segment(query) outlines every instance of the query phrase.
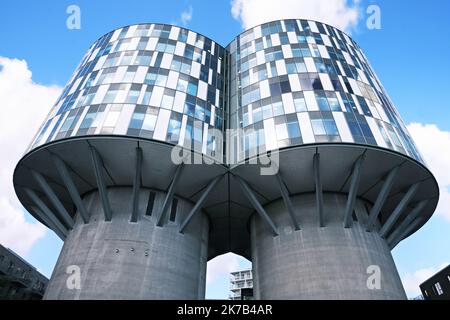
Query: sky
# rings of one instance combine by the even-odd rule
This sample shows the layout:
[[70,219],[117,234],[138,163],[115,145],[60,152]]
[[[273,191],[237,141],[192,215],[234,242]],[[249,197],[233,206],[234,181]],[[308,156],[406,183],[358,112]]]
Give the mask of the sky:
[[[349,0],[223,0],[210,1],[194,0],[134,0],[120,1],[48,0],[38,1],[17,0],[1,2],[0,17],[0,150],[7,150],[0,158],[0,243],[16,251],[48,277],[50,276],[62,246],[58,237],[39,223],[22,208],[15,195],[12,185],[12,173],[16,164],[86,51],[95,40],[104,34],[123,25],[145,22],[169,23],[187,27],[211,38],[225,46],[237,35],[245,29],[261,23],[282,18],[308,18],[329,23],[348,32],[362,48],[397,108],[440,186],[441,199],[436,213],[426,225],[412,236],[401,243],[392,252],[408,296],[414,297],[420,294],[418,285],[450,262],[450,145],[450,98],[445,95],[450,92],[450,20],[447,15],[450,10],[450,2],[446,0],[412,1],[402,0],[391,1]],[[233,254],[227,254],[208,262],[207,298],[228,298],[229,272],[252,266],[250,262]],[[79,6],[81,15],[81,29],[67,29],[67,8],[71,5]],[[366,24],[373,11],[367,12],[370,5],[376,5],[381,14],[381,29],[369,29]]]

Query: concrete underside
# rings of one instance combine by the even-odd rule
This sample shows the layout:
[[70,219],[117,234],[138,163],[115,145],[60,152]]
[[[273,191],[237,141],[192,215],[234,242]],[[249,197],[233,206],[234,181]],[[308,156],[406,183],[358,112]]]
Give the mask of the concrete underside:
[[[407,299],[402,284],[386,241],[379,236],[377,230],[366,232],[365,225],[370,207],[360,200],[355,203],[355,213],[357,221],[353,220],[352,228],[343,228],[343,217],[347,196],[338,194],[324,194],[324,205],[325,227],[320,228],[314,193],[292,197],[298,221],[302,228],[296,232],[282,200],[277,201],[264,207],[277,226],[280,234],[275,237],[261,218],[254,214],[251,225],[252,255],[254,274],[254,293],[257,299]],[[370,289],[366,282],[373,284],[371,266],[378,266],[380,271],[380,289]]]
[[[109,188],[108,193],[113,214],[110,222],[105,221],[101,199],[97,192],[89,193],[83,200],[91,214],[89,223],[84,224],[78,213],[74,227],[67,237],[53,273],[44,298],[49,299],[203,299],[205,295],[205,286],[209,225],[207,217],[201,211],[195,216],[183,234],[179,233],[179,226],[192,208],[191,204],[181,199],[178,200],[177,212],[175,222],[169,221],[170,208],[166,213],[163,227],[156,227],[156,217],[166,194],[157,191],[151,217],[145,215],[150,192],[148,189],[141,189],[139,200],[139,216],[137,224],[129,222],[131,217],[132,188]],[[74,265],[80,270],[79,289],[75,288],[77,283],[77,274],[71,274],[74,269]]]

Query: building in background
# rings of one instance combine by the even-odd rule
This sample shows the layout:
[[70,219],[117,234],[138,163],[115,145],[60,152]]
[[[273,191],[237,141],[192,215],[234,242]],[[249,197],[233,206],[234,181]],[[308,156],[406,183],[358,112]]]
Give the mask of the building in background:
[[422,293],[423,299],[428,300],[450,300],[450,265],[449,265],[421,284],[420,287]]
[[31,265],[11,250],[0,245],[0,300],[42,300],[48,281],[46,277],[40,273]]
[[[242,33],[225,48],[201,34],[175,26],[159,24],[130,25],[110,32],[95,42],[84,57],[14,171],[14,185],[17,196],[28,211],[65,241],[46,293],[48,299],[204,299],[207,260],[231,251],[252,261],[255,299],[406,299],[391,252],[394,247],[425,224],[434,212],[439,198],[438,183],[426,166],[399,115],[360,47],[345,33],[329,25],[310,20],[280,20],[257,26]],[[78,266],[82,281],[80,290],[70,290],[66,285],[68,266]]]
[[251,269],[241,270],[242,271],[231,272],[230,277],[230,300],[253,300],[253,273]]

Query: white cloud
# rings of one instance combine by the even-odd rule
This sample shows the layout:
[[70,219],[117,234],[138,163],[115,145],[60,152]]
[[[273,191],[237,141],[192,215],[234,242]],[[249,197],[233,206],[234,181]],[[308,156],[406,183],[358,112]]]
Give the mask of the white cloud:
[[192,19],[193,13],[193,9],[191,5],[186,9],[186,10],[181,13],[180,18],[181,22],[183,26],[187,26],[187,25]]
[[25,61],[0,57],[0,144],[2,152],[0,159],[0,243],[14,250],[22,255],[26,255],[36,241],[43,237],[46,231],[45,227],[38,223],[30,223],[25,220],[24,210],[14,193],[12,178],[15,166],[42,123],[45,117],[61,92],[61,88],[54,86],[49,87],[37,84],[32,81],[32,74]]
[[232,0],[231,5],[232,5],[231,12],[233,17],[241,22],[242,28],[247,29],[266,22],[279,19],[299,18],[315,20],[322,22],[327,23],[345,31],[349,31],[357,25],[360,12],[358,4],[360,0],[287,0]]
[[408,130],[416,143],[428,166],[437,179],[440,189],[440,197],[438,206],[436,212],[444,217],[450,222],[450,132],[440,130],[435,124],[429,124],[413,123],[408,126]]
[[236,254],[229,253],[217,257],[212,260],[208,262],[207,269],[207,277],[206,281],[207,285],[210,285],[220,278],[225,277],[229,278],[230,272],[239,270],[239,258]]
[[414,298],[420,295],[421,293],[419,286],[421,284],[435,274],[447,266],[450,263],[442,263],[438,268],[433,267],[421,269],[413,273],[409,273],[405,274],[402,278],[402,282],[405,290],[409,298]]

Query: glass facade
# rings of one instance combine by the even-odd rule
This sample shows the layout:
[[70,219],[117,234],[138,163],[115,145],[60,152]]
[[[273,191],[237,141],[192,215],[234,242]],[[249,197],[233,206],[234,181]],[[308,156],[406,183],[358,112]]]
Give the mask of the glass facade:
[[396,110],[359,46],[347,35],[334,27],[314,21],[300,20],[283,20],[268,23],[255,27],[244,32],[228,45],[227,50],[229,54],[229,85],[227,105],[230,127],[234,129],[241,129],[238,145],[238,161],[242,161],[252,155],[266,151],[304,144],[327,143],[353,143],[383,147],[403,153],[423,163],[423,161]]
[[31,148],[53,141],[71,137],[91,135],[126,135],[152,139],[188,147],[222,161],[222,143],[209,143],[212,139],[212,129],[224,130],[224,80],[226,54],[225,49],[213,41],[192,31],[174,26],[157,24],[142,24],[129,26],[108,33],[93,44],[74,73],[33,142]]
[[300,20],[281,20],[260,25],[244,32],[231,42],[226,49],[204,36],[180,27],[157,24],[145,24],[128,26],[106,34],[91,47],[70,80],[32,143],[31,148],[53,141],[70,137],[92,135],[122,135],[146,138],[186,146],[223,162],[223,143],[213,130],[239,129],[236,162],[258,153],[305,144],[328,143],[354,143],[381,147],[397,151],[423,162],[399,115],[358,45],[347,35],[334,27],[314,21]]

